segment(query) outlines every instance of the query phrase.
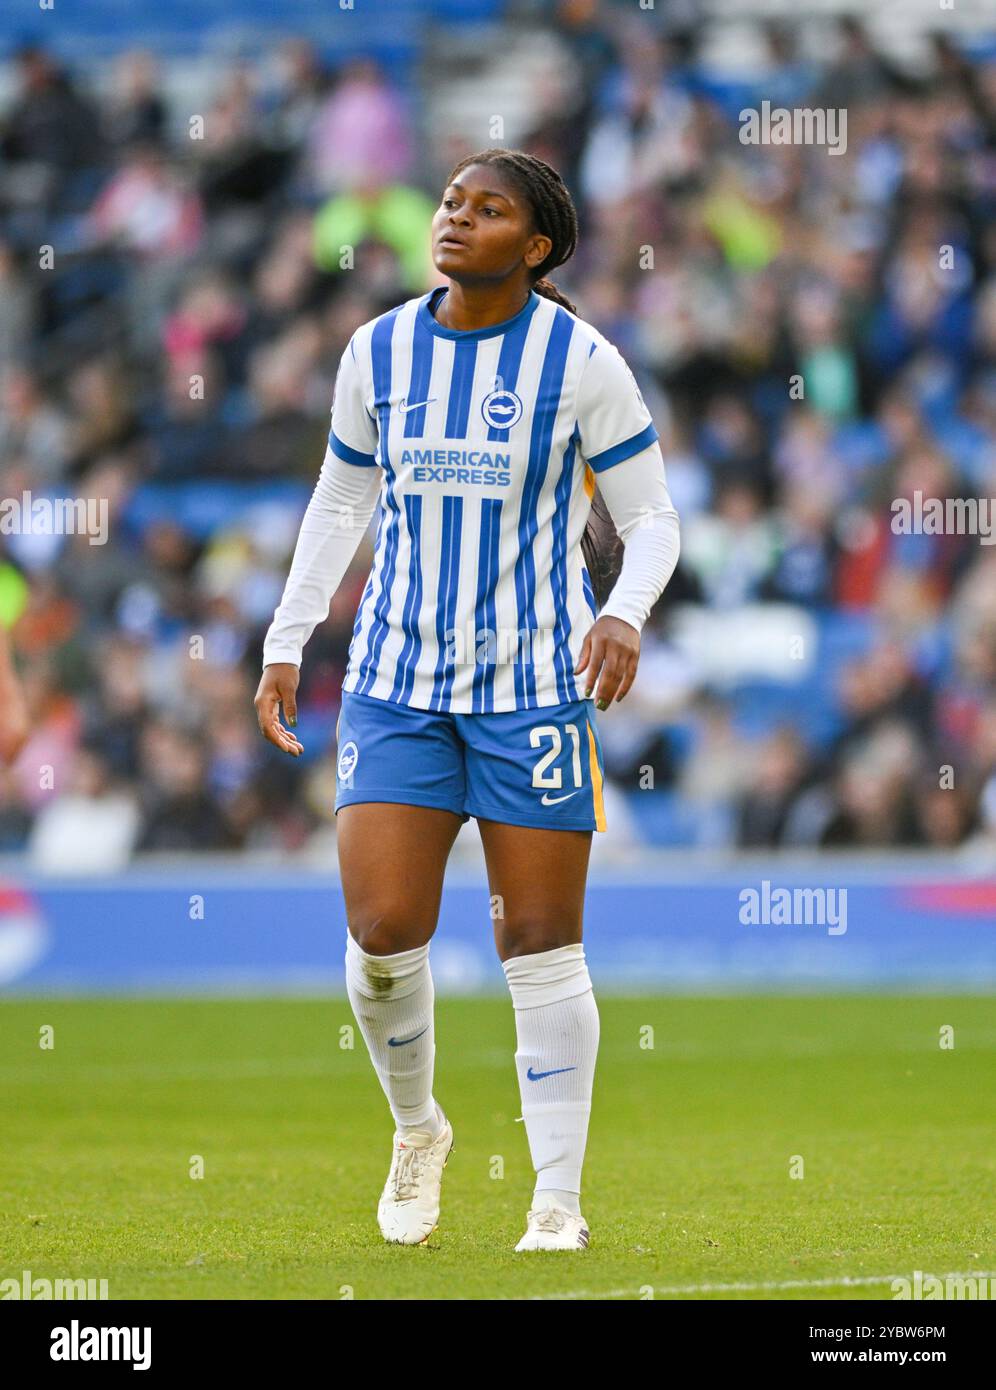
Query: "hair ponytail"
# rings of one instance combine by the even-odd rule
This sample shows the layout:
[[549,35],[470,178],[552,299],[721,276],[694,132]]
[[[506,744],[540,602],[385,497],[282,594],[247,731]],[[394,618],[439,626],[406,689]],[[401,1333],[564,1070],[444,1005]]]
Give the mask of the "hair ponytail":
[[[618,534],[596,485],[591,500],[591,511],[581,538],[582,556],[591,580],[597,609],[605,602],[619,572],[621,556]],[[560,305],[577,316],[577,308],[549,279],[541,278],[532,287],[539,295]]]
[[605,603],[621,570],[622,549],[618,534],[602,498],[596,487],[591,500],[591,511],[581,538],[582,555],[591,579],[597,609]]
[[570,301],[552,281],[542,277],[533,284],[532,289],[542,297],[549,299],[559,304],[576,316],[578,312],[576,305]]

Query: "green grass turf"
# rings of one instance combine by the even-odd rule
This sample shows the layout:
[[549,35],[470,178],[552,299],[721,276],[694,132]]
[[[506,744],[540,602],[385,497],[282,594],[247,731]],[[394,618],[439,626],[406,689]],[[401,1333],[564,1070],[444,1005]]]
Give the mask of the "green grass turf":
[[[993,1236],[996,1004],[991,997],[600,998],[602,1032],[582,1203],[593,1237],[587,1252],[516,1255],[533,1178],[514,1077],[514,1016],[506,999],[438,1001],[436,1093],[454,1124],[456,1146],[445,1172],[441,1223],[427,1247],[387,1247],[376,1229],[376,1202],[389,1164],[392,1124],[358,1031],[355,1050],[340,1050],[338,1029],[353,1022],[346,1000],[15,1001],[0,1009],[0,1277],[104,1277],[113,1298],[341,1298],[348,1287],[357,1299],[573,1297],[660,1297],[892,1298],[889,1285],[845,1286],[843,1278],[996,1270]],[[803,1287],[710,1292],[699,1285],[770,1283]],[[39,1048],[39,1028],[54,1025],[55,1048]],[[954,1026],[954,1050],[939,1048],[940,1026]],[[204,1157],[204,1179],[188,1175],[193,1154]],[[804,1179],[788,1176],[793,1154],[804,1158]],[[640,1048],[642,1026],[654,1027],[654,1049]]]

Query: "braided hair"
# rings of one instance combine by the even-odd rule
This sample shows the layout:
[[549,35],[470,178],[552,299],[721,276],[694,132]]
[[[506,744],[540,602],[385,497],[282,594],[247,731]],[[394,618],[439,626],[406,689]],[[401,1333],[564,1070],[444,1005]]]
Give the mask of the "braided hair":
[[[446,184],[454,183],[462,171],[472,165],[494,166],[506,176],[526,202],[531,212],[534,232],[548,237],[553,243],[548,257],[529,272],[535,277],[531,287],[540,296],[551,300],[577,316],[577,308],[545,274],[572,258],[578,243],[578,220],[575,205],[561,176],[546,162],[523,151],[492,148],[466,156],[453,167]],[[591,511],[581,542],[583,557],[591,579],[597,607],[603,604],[612,585],[619,540],[597,489],[593,493]]]

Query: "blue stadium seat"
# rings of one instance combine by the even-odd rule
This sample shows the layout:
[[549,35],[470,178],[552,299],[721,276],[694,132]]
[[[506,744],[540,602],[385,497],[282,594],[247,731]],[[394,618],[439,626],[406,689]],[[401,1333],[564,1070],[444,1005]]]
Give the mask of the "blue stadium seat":
[[829,610],[818,615],[819,640],[816,658],[804,681],[792,685],[771,681],[744,682],[728,693],[733,707],[735,727],[743,734],[752,738],[764,737],[781,725],[793,726],[812,744],[825,747],[840,729],[841,719],[837,697],[838,684],[842,668],[869,650],[875,636],[874,619],[866,612]]
[[302,516],[313,489],[311,484],[291,481],[249,482],[208,481],[177,484],[147,484],[137,489],[129,500],[123,519],[126,525],[141,533],[150,526],[163,521],[172,521],[197,539],[206,539],[215,531],[236,525],[246,512],[263,504],[278,503]]
[[658,788],[652,791],[634,791],[626,795],[626,805],[638,823],[644,842],[649,845],[671,847],[689,847],[697,843],[695,820],[691,807],[676,792],[663,788]]
[[84,62],[135,46],[147,46],[162,58],[200,53],[224,44],[259,49],[270,45],[274,36],[303,35],[310,37],[328,60],[360,54],[376,57],[391,69],[399,58],[406,67],[416,58],[423,34],[435,22],[449,25],[494,19],[503,13],[506,0],[377,0],[373,5],[364,0],[349,11],[341,10],[335,0],[286,0],[276,9],[270,0],[172,0],[168,6],[152,7],[134,4],[134,0],[87,0],[86,6],[60,6],[56,23],[37,20],[19,30],[10,24],[0,39],[0,57],[8,54],[15,45],[29,38],[46,45],[65,60]]

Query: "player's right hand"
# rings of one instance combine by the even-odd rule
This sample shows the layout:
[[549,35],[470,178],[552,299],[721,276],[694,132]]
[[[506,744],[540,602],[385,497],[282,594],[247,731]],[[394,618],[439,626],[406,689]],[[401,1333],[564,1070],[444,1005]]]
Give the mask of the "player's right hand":
[[292,727],[297,721],[296,696],[300,673],[296,665],[288,663],[275,663],[264,668],[254,701],[260,730],[264,737],[278,748],[296,757],[303,753],[303,746],[295,735],[281,725],[279,715],[279,707],[283,705],[283,714]]

